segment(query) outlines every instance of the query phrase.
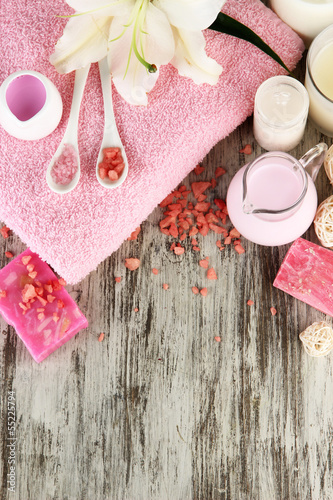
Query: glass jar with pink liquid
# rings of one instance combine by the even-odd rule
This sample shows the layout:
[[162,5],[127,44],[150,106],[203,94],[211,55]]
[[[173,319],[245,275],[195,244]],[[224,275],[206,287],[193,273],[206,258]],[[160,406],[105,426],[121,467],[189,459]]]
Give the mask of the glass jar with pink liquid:
[[328,148],[325,143],[320,143],[309,151],[299,160],[287,153],[279,151],[274,151],[263,154],[250,163],[239,170],[230,183],[227,195],[227,205],[229,216],[236,229],[246,238],[252,242],[267,246],[276,246],[290,243],[303,234],[310,226],[314,218],[317,207],[317,193],[314,183]]

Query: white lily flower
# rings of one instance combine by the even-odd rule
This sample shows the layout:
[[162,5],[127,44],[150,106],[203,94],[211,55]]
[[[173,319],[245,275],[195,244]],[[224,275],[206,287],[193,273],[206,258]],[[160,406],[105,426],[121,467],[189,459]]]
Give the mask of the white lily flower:
[[205,54],[205,40],[202,31],[210,26],[216,18],[226,0],[114,0],[108,3],[108,0],[67,0],[67,2],[76,12],[70,19],[65,28],[63,35],[58,41],[50,60],[60,73],[67,73],[97,61],[107,56],[114,83],[121,96],[132,104],[147,104],[147,94],[154,86],[158,77],[158,67],[170,62],[177,68],[180,74],[191,78],[197,83],[208,83],[214,85],[223,70],[218,63]]

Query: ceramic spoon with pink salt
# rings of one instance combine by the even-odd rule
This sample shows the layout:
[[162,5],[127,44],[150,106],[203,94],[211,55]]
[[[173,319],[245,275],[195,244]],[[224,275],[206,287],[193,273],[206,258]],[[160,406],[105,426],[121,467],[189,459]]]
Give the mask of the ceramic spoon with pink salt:
[[72,102],[68,123],[62,140],[57,149],[47,169],[46,176],[47,183],[51,190],[59,194],[64,194],[69,192],[75,188],[80,178],[80,160],[78,146],[78,121],[81,102],[90,66],[90,64],[84,68],[76,70]]
[[99,62],[99,68],[102,87],[104,106],[104,131],[96,166],[96,175],[99,182],[104,188],[115,188],[121,185],[125,179],[128,173],[128,163],[126,155],[117,127],[113,111],[111,81],[111,77],[106,57]]

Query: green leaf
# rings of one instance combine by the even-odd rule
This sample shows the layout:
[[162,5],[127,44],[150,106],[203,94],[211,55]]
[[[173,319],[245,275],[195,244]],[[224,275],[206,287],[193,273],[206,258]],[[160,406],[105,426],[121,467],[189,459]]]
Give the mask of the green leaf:
[[292,74],[291,72],[278,55],[254,32],[249,28],[243,24],[227,15],[220,12],[216,19],[213,23],[209,28],[215,31],[234,36],[241,39],[245,40],[251,43],[257,47],[271,57],[283,67],[288,73]]

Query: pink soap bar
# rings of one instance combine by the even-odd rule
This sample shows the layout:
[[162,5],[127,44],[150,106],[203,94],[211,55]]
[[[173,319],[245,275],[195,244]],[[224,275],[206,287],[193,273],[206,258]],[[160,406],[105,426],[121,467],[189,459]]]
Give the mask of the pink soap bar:
[[75,302],[64,288],[48,265],[35,254],[28,249],[14,259],[0,271],[0,312],[8,324],[12,325],[36,362],[40,362],[82,329],[88,326],[87,320],[77,306]]
[[275,279],[273,285],[324,313],[333,316],[333,252],[327,249],[303,239],[299,237],[291,246],[286,255]]

